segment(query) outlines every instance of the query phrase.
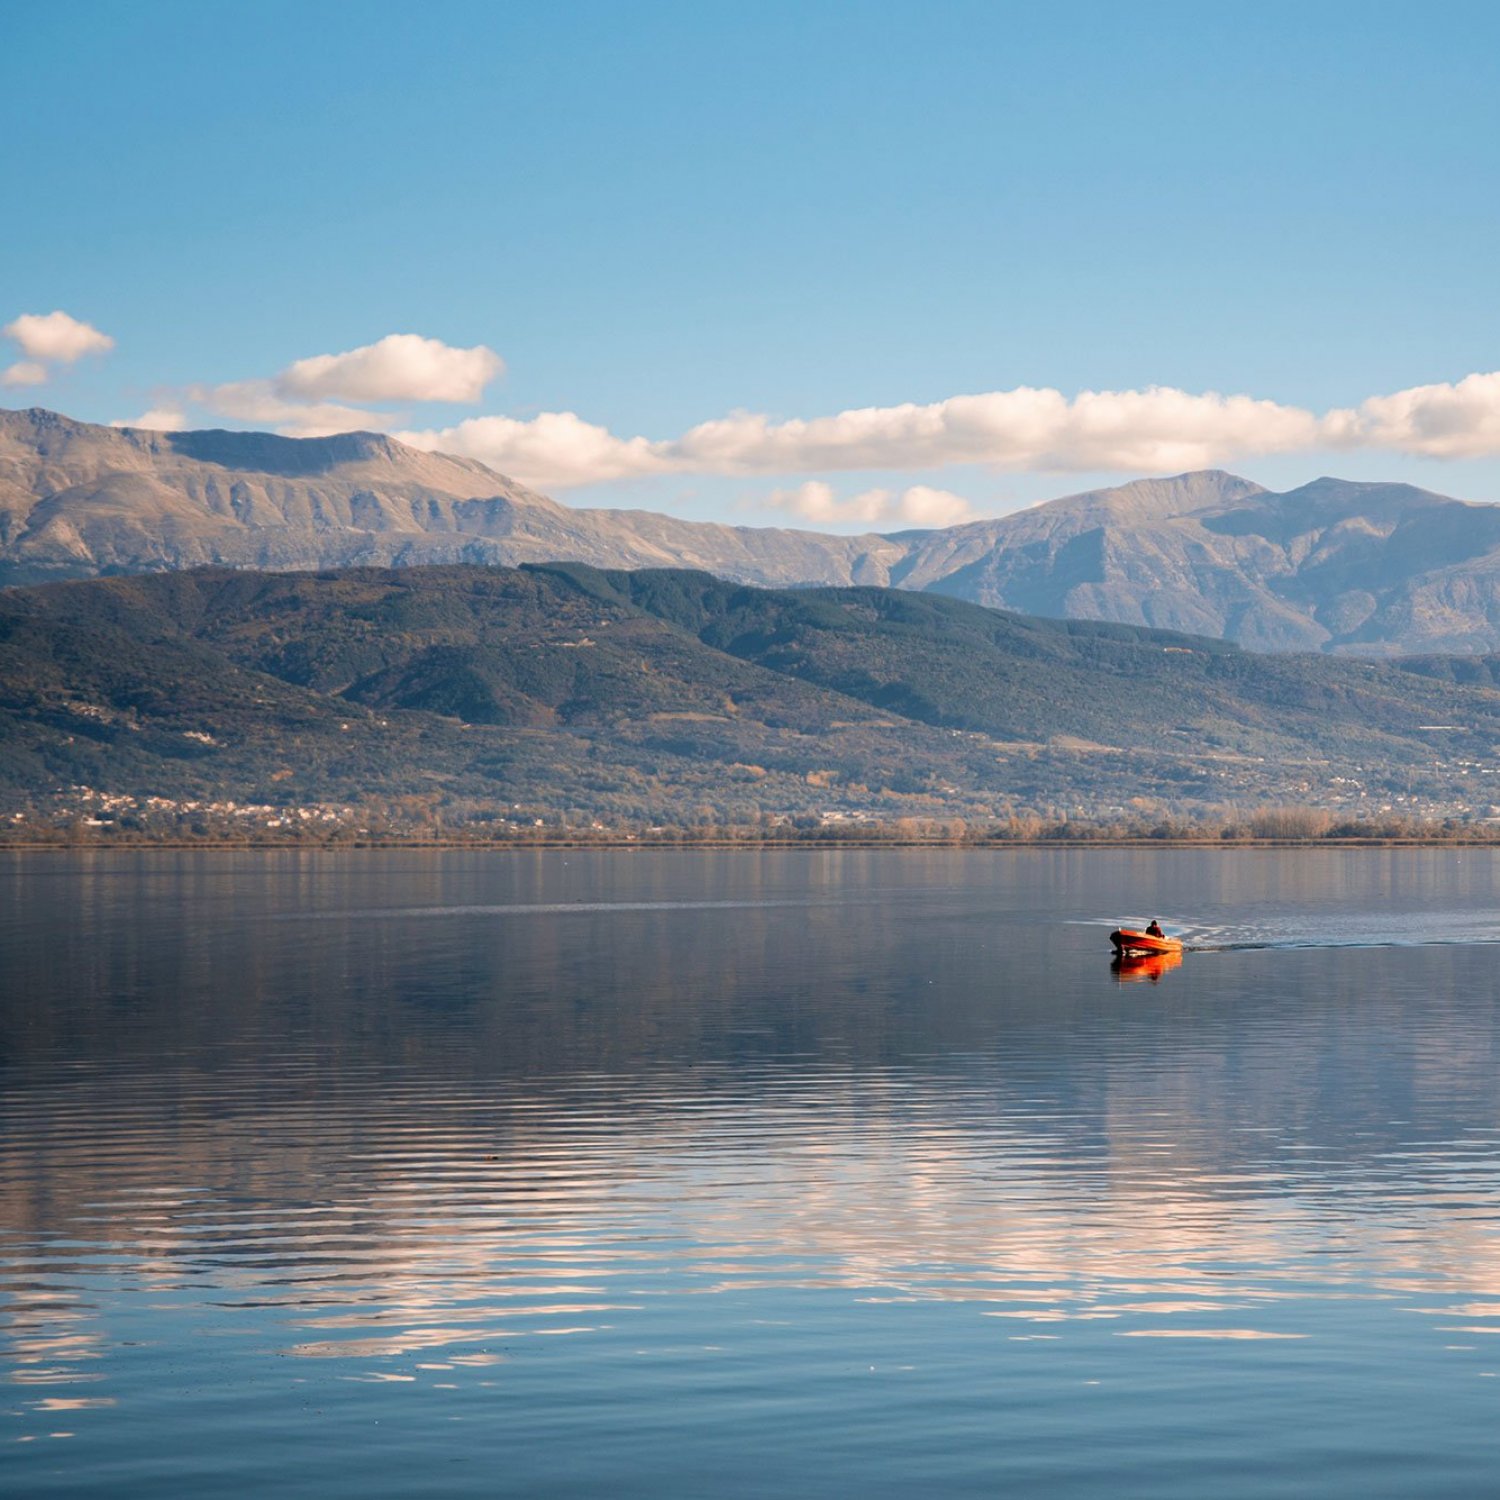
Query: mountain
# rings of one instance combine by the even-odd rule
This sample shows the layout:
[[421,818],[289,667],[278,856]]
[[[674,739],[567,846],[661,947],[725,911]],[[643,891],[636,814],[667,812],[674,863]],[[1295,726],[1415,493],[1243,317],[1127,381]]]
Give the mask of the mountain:
[[1301,800],[1362,814],[1404,807],[1454,814],[1488,811],[1486,772],[1500,743],[1500,696],[1488,674],[1458,683],[1431,657],[1414,668],[1318,655],[1255,655],[1224,642],[1121,625],[1027,618],[936,595],[876,588],[761,590],[682,570],[602,571],[575,564],[524,568],[428,567],[272,574],[213,569],[14,588],[0,593],[0,807],[73,806],[84,789],[171,812],[190,802],[440,808],[453,818],[569,816],[685,822],[778,815],[994,816],[1018,809],[1103,815]]
[[1365,654],[1500,650],[1500,506],[1454,500],[1406,485],[1320,479],[1287,493],[1273,493],[1231,475],[1208,471],[1055,500],[995,521],[973,523],[919,538],[892,578],[904,587],[933,590],[989,604],[1060,617],[1109,619],[1220,636],[1260,650],[1318,650]]
[[602,568],[690,567],[756,586],[885,584],[1056,618],[1112,620],[1221,637],[1257,649],[1373,655],[1500,651],[1500,506],[1462,502],[1409,486],[1322,479],[1281,494],[1218,470],[1147,480],[1054,500],[1002,518],[937,530],[851,537],[681,521],[650,512],[565,507],[469,460],[422,452],[369,432],[306,440],[236,432],[163,433],[100,427],[35,410],[0,413],[0,584],[212,565],[268,569],[576,561]]
[[879,536],[839,537],[799,531],[685,522],[649,512],[566,508],[470,460],[418,451],[382,435],[356,432],[309,440],[231,431],[163,432],[98,426],[36,409],[0,413],[0,585],[208,565],[277,569],[451,563],[514,564],[565,559],[612,567],[699,566],[751,583],[883,581],[904,548]]

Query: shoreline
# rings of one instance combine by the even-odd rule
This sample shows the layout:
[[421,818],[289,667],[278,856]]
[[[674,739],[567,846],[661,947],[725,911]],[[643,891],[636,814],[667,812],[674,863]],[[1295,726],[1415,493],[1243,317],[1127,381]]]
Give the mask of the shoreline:
[[715,839],[655,840],[628,838],[504,840],[365,838],[309,842],[198,839],[156,840],[0,841],[0,853],[153,852],[213,851],[318,853],[353,851],[468,850],[478,852],[534,852],[539,850],[762,851],[815,851],[841,849],[943,849],[959,852],[1014,852],[1027,850],[1134,849],[1215,849],[1225,851],[1267,849],[1500,849],[1499,833],[1473,838],[1402,837],[1398,836],[1308,838],[1215,838],[1087,837],[1052,839],[966,841],[936,838]]

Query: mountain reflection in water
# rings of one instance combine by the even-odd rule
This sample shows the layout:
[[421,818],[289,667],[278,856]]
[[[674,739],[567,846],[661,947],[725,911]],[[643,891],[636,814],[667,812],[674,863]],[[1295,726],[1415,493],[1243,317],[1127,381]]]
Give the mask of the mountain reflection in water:
[[[1500,1393],[1500,1086],[1493,938],[1500,859],[1472,851],[1169,851],[8,855],[0,865],[0,1366],[10,1386],[0,1456],[30,1493],[557,1494],[848,1493],[1261,1494],[1296,1475],[1298,1494],[1412,1494],[1473,1494],[1500,1455],[1493,1412]],[[1146,904],[1182,928],[1263,936],[1363,930],[1374,911],[1401,946],[1194,952],[1156,984],[1117,984],[1104,934]]]

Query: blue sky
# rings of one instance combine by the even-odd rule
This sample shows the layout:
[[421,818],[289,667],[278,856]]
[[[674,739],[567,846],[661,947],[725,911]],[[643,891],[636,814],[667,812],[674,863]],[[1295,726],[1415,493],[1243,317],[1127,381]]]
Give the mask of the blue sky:
[[[0,405],[49,405],[81,417],[317,430],[328,425],[377,425],[484,458],[576,503],[641,505],[701,518],[857,527],[978,514],[1144,472],[1217,463],[1280,487],[1326,472],[1407,480],[1472,498],[1500,500],[1500,380],[1462,382],[1500,369],[1500,89],[1500,8],[1493,5],[693,4],[75,4],[8,8],[0,57],[0,324],[59,310],[114,340],[108,351],[78,353],[56,325],[25,325],[0,351],[11,376]],[[1144,392],[1163,386],[1183,396],[1074,405],[1079,392]],[[1021,388],[1058,393],[953,406],[952,399]],[[1254,398],[1240,410],[1202,401],[1206,393]],[[363,361],[297,364],[377,346]]]

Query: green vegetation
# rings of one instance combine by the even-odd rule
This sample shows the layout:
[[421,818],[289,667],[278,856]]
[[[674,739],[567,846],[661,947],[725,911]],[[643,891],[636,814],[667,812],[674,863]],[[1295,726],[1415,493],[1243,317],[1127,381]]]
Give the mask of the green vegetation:
[[[803,837],[891,829],[910,819],[998,836],[1073,836],[1085,829],[1159,838],[1158,829],[1219,829],[1202,837],[1305,836],[1437,819],[1480,825],[1500,795],[1500,697],[1488,672],[1438,658],[1380,664],[1323,656],[1257,656],[1220,641],[1120,625],[1026,618],[935,595],[869,588],[764,591],[681,570],[604,573],[577,564],[511,568],[457,567],[272,574],[210,569],[0,591],[0,806],[12,838],[65,828],[155,836],[377,837],[415,830],[426,836],[547,837],[672,830]],[[1312,808],[1315,824],[1292,836],[1256,825],[1288,806]]]

